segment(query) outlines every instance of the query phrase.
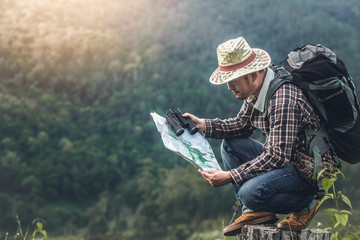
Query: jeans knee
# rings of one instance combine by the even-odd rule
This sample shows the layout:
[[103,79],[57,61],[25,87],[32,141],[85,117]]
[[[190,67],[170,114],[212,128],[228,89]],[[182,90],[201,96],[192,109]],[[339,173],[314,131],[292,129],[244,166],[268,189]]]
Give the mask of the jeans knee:
[[231,145],[229,142],[229,139],[224,139],[222,142],[220,151],[221,153],[222,160],[224,164],[226,170],[229,170],[235,168],[239,166],[239,162],[237,157],[233,155]]
[[222,157],[224,155],[225,155],[229,154],[231,150],[226,139],[224,139],[221,144],[221,148],[220,149]]
[[239,137],[235,138],[223,139],[221,146],[221,154],[226,170],[230,170],[231,169],[236,168],[240,165],[256,157],[261,154],[262,148],[262,144],[256,141],[246,137]]
[[243,145],[242,142],[244,142],[246,138],[232,138],[228,139],[223,139],[222,143],[221,144],[221,154],[223,157],[226,156],[236,154]]

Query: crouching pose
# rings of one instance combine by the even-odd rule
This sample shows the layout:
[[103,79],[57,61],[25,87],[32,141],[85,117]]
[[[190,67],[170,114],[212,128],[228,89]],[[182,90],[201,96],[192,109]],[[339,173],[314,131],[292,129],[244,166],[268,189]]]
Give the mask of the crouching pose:
[[[237,99],[244,100],[242,107],[236,117],[224,120],[218,119],[201,119],[189,113],[183,115],[190,118],[204,132],[205,137],[223,139],[221,150],[222,158],[226,171],[218,170],[200,171],[203,177],[212,185],[217,188],[231,182],[236,197],[242,209],[242,215],[232,224],[224,228],[224,234],[229,236],[238,234],[245,224],[254,224],[275,223],[279,220],[277,214],[290,214],[276,225],[281,229],[289,229],[297,231],[306,228],[316,213],[316,208],[318,204],[314,197],[317,193],[317,187],[313,185],[300,176],[296,165],[299,153],[306,153],[306,143],[305,129],[318,130],[321,125],[321,120],[300,89],[293,84],[285,83],[274,93],[268,104],[264,104],[270,81],[277,77],[275,72],[270,68],[271,59],[268,53],[261,49],[251,48],[243,37],[227,41],[219,45],[217,52],[219,66],[210,77],[210,82],[214,84],[227,84],[228,90],[232,92]],[[255,129],[261,130],[266,137],[264,144],[250,138]],[[330,153],[325,155],[329,162],[335,161]]]

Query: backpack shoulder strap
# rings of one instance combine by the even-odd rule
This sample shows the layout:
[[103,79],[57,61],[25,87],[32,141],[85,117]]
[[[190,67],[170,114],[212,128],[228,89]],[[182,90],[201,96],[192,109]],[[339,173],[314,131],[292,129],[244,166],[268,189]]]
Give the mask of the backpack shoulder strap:
[[288,76],[284,76],[278,77],[272,80],[269,85],[265,100],[265,108],[264,112],[265,116],[267,114],[268,106],[270,100],[276,91],[286,82],[291,82],[293,77],[292,75],[286,75]]

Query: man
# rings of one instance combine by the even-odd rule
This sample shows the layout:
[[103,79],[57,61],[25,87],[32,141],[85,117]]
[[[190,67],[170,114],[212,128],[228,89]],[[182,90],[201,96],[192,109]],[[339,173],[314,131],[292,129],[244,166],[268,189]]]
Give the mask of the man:
[[[221,148],[221,153],[226,171],[219,170],[199,171],[204,178],[214,187],[222,186],[228,183],[232,183],[235,195],[242,208],[242,214],[235,222],[224,229],[224,234],[229,236],[238,234],[245,224],[253,224],[274,223],[278,221],[277,213],[282,214],[290,214],[276,226],[280,229],[289,229],[297,231],[306,228],[315,214],[319,202],[313,199],[317,192],[317,188],[300,176],[295,166],[297,153],[306,153],[304,129],[318,130],[321,124],[320,119],[300,89],[293,84],[285,83],[277,90],[271,98],[269,104],[265,107],[265,99],[270,81],[277,77],[270,67],[271,59],[267,52],[261,49],[252,49],[243,37],[239,37],[220,44],[217,50],[219,68],[214,71],[210,78],[210,82],[214,84],[227,84],[228,89],[234,94],[237,99],[245,100],[237,116],[226,120],[214,119],[201,119],[189,113],[183,115],[190,118],[204,132],[205,137],[218,138],[224,139]],[[250,138],[255,129],[259,129],[265,134],[266,138],[264,145]]]

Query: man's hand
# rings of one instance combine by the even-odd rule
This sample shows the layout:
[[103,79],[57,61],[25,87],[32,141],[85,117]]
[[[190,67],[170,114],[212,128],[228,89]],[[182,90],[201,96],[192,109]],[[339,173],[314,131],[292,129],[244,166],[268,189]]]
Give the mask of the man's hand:
[[199,169],[199,173],[214,187],[219,187],[225,185],[225,184],[233,182],[233,180],[229,172],[224,171],[220,170],[213,170],[203,171]]
[[204,132],[205,130],[205,121],[204,119],[200,119],[197,117],[189,113],[185,113],[181,116],[185,117],[189,117],[195,124],[200,130]]

